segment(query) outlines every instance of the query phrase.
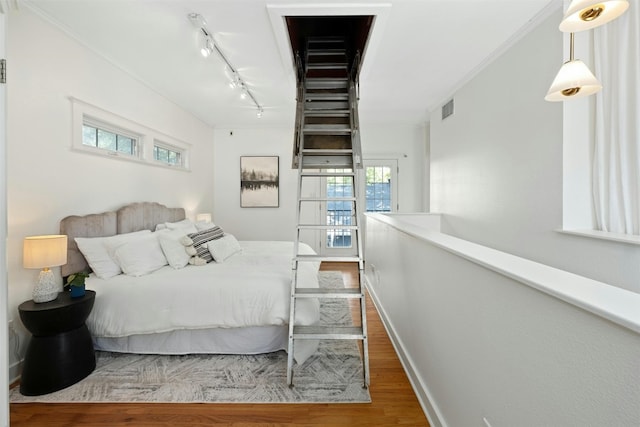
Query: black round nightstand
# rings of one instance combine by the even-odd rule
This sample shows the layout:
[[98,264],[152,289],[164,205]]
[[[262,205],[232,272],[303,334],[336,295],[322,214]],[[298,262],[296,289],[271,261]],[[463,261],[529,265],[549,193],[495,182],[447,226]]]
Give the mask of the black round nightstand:
[[44,303],[36,303],[32,300],[22,303],[18,308],[20,317],[24,325],[33,335],[26,351],[20,389],[21,394],[30,396],[50,393],[65,388],[76,383],[90,374],[95,368],[95,353],[91,337],[85,322],[93,307],[96,292],[87,290],[85,296],[72,299],[69,292],[60,292],[56,300]]

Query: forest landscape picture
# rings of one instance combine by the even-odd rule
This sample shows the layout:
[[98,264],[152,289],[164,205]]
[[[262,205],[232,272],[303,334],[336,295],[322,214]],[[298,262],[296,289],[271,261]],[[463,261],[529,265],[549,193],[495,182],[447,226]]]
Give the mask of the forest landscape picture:
[[240,195],[241,207],[279,207],[279,156],[243,156],[240,158],[241,180],[241,193]]

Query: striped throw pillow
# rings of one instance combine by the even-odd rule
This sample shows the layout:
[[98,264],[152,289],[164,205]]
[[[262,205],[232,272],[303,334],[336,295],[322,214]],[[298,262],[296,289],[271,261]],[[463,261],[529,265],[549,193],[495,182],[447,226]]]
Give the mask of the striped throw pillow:
[[193,241],[193,245],[197,252],[197,256],[205,260],[207,263],[213,261],[213,258],[207,247],[207,243],[213,240],[219,239],[224,236],[224,231],[220,227],[216,226],[215,227],[205,230],[194,233],[188,234],[188,237]]

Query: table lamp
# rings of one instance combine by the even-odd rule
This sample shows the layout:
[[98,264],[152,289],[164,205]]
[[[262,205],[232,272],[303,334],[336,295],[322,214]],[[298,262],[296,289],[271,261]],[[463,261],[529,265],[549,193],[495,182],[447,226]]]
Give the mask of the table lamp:
[[196,215],[196,221],[199,222],[207,222],[207,223],[211,222],[212,219],[212,215],[209,213],[200,213]]
[[33,300],[37,303],[42,303],[55,300],[62,289],[62,284],[57,281],[49,267],[61,266],[67,262],[67,235],[44,235],[42,236],[35,236],[25,237],[23,245],[23,264],[24,268],[35,269],[42,269],[39,276],[33,292]]

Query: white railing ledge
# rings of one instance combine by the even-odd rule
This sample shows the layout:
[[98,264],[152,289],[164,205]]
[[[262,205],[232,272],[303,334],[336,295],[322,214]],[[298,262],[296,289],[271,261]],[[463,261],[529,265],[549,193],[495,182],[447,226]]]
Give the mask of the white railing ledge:
[[366,214],[367,217],[387,224],[401,231],[505,276],[606,319],[640,334],[640,294],[617,287],[500,251],[435,231],[426,229],[383,214]]
[[583,237],[599,239],[631,244],[640,246],[640,235],[633,235],[588,229],[560,229],[555,231],[560,233],[574,235]]

